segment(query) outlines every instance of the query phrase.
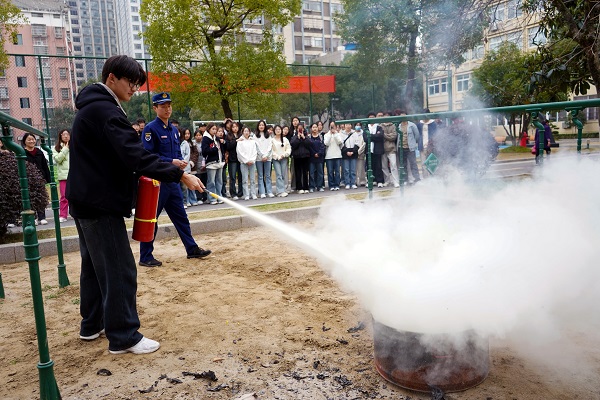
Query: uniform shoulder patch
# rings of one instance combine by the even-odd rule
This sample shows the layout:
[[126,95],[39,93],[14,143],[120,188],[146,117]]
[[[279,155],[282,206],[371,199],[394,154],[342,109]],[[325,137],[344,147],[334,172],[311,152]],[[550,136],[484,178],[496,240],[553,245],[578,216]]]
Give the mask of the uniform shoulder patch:
[[151,133],[150,131],[149,131],[145,133],[145,140],[149,142],[151,139],[152,134]]

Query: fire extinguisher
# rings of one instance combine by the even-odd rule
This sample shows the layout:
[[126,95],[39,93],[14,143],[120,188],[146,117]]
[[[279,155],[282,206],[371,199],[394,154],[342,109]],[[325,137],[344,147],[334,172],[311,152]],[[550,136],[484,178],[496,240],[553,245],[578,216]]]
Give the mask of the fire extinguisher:
[[143,176],[139,178],[137,199],[132,236],[133,239],[142,242],[151,242],[154,238],[154,232],[157,219],[157,211],[160,186],[160,182],[150,178]]

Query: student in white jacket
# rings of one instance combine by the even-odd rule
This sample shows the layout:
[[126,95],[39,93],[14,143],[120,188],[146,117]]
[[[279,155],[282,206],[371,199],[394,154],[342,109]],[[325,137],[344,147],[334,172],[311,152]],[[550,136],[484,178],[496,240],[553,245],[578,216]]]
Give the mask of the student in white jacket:
[[340,182],[340,172],[342,157],[341,148],[343,139],[342,139],[335,122],[330,122],[330,129],[324,136],[324,143],[326,147],[325,161],[327,169],[328,185],[330,190],[339,190]]
[[276,195],[279,197],[285,197],[289,194],[285,191],[286,187],[288,164],[289,158],[291,154],[291,147],[288,139],[283,134],[282,126],[276,125],[274,128],[274,136],[272,140],[272,161],[276,175]]
[[[242,128],[242,136],[237,139],[238,143],[236,149],[237,156],[240,163],[240,168],[242,176],[242,184],[244,200],[249,200],[251,195],[252,199],[257,199],[256,192],[255,177],[257,153],[258,155],[256,141],[251,136],[251,130],[247,127]],[[250,181],[250,188],[248,185],[248,181]]]
[[258,177],[258,191],[261,198],[270,197],[274,197],[272,190],[271,170],[272,166],[272,139],[267,129],[266,121],[262,120],[258,122],[255,134],[256,135],[256,139],[258,154],[256,160],[256,166]]

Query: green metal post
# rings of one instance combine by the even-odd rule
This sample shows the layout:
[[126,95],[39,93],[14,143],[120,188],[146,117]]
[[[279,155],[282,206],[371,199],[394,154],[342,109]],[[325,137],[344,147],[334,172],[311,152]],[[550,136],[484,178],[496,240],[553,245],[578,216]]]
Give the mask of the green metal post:
[[538,131],[538,142],[534,145],[537,147],[536,156],[536,164],[543,164],[543,157],[545,144],[544,141],[545,135],[543,134],[544,130],[543,124],[539,121],[538,117],[541,110],[536,110],[531,112],[531,116],[532,122]]
[[4,299],[5,297],[5,296],[2,280],[2,275],[0,272],[0,298]]
[[312,124],[313,118],[313,110],[312,95],[312,91],[311,70],[311,66],[312,65],[308,64],[308,75],[309,95],[309,124]]
[[367,185],[369,196],[368,194],[369,199],[373,199],[373,177],[372,164],[371,141],[371,135],[369,127],[368,121],[362,121],[363,131],[366,127],[367,136],[366,151],[367,173]]
[[25,259],[28,262],[33,301],[34,312],[40,361],[37,365],[40,381],[40,399],[45,400],[57,400],[61,398],[54,374],[53,369],[54,362],[50,359],[47,337],[41,283],[38,260],[40,259],[39,252],[39,247],[35,225],[35,213],[31,210],[25,161],[26,157],[24,149],[13,142],[9,124],[3,117],[2,126],[3,134],[2,139],[6,148],[14,152],[17,160],[19,179],[22,195],[23,211],[21,212],[23,228]]
[[577,153],[581,153],[582,132],[583,128],[583,124],[579,119],[577,116],[581,108],[566,108],[567,111],[570,111],[573,123],[577,126]]
[[395,124],[398,134],[398,141],[399,145],[397,149],[398,155],[398,170],[399,182],[402,196],[404,193],[404,185],[406,178],[406,172],[404,166],[403,142],[403,134],[402,130],[400,126],[400,123]]
[[56,243],[58,259],[58,277],[59,287],[65,287],[70,285],[70,283],[66,271],[66,267],[64,262],[60,224],[59,217],[59,198],[57,190],[54,170],[53,155],[50,145],[51,144],[50,140],[49,123],[43,71],[42,59],[40,55],[38,58],[38,63],[40,72],[42,96],[46,130],[46,134],[48,135],[48,143],[46,144],[44,136],[41,139],[41,147],[47,152],[50,172],[50,182],[51,200],[55,226]]

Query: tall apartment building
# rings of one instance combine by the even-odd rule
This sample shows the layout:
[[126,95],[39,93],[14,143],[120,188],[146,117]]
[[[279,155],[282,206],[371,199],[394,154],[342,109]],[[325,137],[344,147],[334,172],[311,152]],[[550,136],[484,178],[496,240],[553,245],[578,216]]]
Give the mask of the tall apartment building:
[[119,39],[119,46],[122,53],[129,55],[137,59],[144,59],[151,58],[143,39],[139,33],[145,31],[145,23],[141,21],[140,12],[141,0],[117,0],[117,19],[119,22],[118,28]]
[[281,33],[285,39],[285,46],[284,51],[287,63],[307,63],[324,55],[338,51],[343,49],[342,44],[342,40],[338,33],[334,18],[335,14],[343,12],[343,7],[339,0],[304,0],[302,6],[301,14],[295,17],[294,22],[282,28]]
[[[540,30],[537,14],[531,15],[524,14],[521,8],[523,0],[500,0],[491,10],[491,25],[484,33],[484,42],[463,54],[466,61],[461,66],[455,66],[447,70],[429,71],[426,78],[425,91],[426,106],[432,111],[458,110],[463,108],[463,100],[464,96],[471,86],[472,73],[483,61],[485,54],[490,51],[498,49],[503,42],[512,42],[523,51],[535,51],[538,46],[546,43],[546,38]],[[585,110],[587,121],[598,121],[598,108],[589,108]],[[552,120],[559,122],[558,126],[562,128],[566,117],[566,112],[546,116]],[[573,99],[577,100],[597,97],[595,87],[586,96],[574,96]],[[502,117],[496,117],[493,125],[501,127],[505,122]],[[568,129],[567,124],[563,126]]]
[[50,57],[43,56],[63,56],[69,53],[70,45],[68,38],[69,26],[67,11],[63,2],[59,0],[15,0],[14,4],[21,9],[22,13],[27,19],[27,24],[19,26],[16,41],[6,40],[5,51],[9,54],[18,54],[9,56],[9,65],[0,76],[0,110],[41,130],[45,130],[45,119],[43,118],[44,98],[50,118],[56,108],[65,107],[73,108],[75,89],[73,64],[68,58]]

